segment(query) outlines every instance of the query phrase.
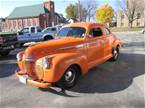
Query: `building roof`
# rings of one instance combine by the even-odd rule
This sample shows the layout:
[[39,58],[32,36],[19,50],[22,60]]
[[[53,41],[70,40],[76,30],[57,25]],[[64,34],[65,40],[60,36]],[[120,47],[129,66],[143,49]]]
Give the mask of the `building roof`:
[[7,18],[10,19],[18,18],[31,17],[39,16],[41,14],[47,13],[50,11],[44,7],[43,4],[38,4],[36,5],[26,6],[20,7],[16,7],[10,14]]

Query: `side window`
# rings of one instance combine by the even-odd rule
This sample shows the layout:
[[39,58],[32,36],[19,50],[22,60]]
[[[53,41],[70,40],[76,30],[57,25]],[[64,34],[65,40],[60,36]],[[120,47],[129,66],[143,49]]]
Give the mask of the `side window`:
[[52,31],[56,31],[56,28],[52,28]]
[[47,28],[46,31],[51,31],[51,28]]
[[39,27],[37,27],[37,32],[41,32],[43,30]]
[[35,27],[31,27],[31,33],[35,33]]
[[99,28],[93,28],[90,32],[90,34],[89,32],[90,37],[99,37],[103,35],[102,30]]
[[104,28],[104,31],[105,35],[109,35],[111,33],[109,29],[108,28]]

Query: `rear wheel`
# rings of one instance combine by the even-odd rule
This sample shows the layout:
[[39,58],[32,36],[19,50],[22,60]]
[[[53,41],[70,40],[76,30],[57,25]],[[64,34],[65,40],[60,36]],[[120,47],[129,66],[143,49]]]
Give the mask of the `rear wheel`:
[[69,89],[73,87],[73,85],[74,87],[79,77],[80,73],[80,71],[77,66],[73,65],[75,66],[70,66],[65,72],[63,76],[59,82],[58,81],[58,86],[64,89]]
[[51,36],[45,36],[44,39],[44,41],[47,41],[53,39],[53,37]]
[[111,59],[111,61],[116,61],[118,59],[119,55],[119,47],[115,48],[113,48],[112,55],[113,55]]

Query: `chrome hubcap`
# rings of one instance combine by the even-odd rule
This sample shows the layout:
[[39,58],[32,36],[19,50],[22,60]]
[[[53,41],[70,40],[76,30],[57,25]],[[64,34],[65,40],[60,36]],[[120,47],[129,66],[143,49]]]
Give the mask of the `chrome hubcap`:
[[72,71],[67,71],[65,75],[65,80],[70,83],[74,81],[75,77],[75,76]]
[[118,57],[118,53],[117,50],[114,50],[114,58],[116,59]]

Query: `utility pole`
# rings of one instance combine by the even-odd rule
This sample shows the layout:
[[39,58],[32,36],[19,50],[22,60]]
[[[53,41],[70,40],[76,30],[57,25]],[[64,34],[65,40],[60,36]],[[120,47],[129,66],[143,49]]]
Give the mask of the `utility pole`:
[[81,13],[80,4],[80,0],[78,0],[78,13],[79,23],[81,20]]

